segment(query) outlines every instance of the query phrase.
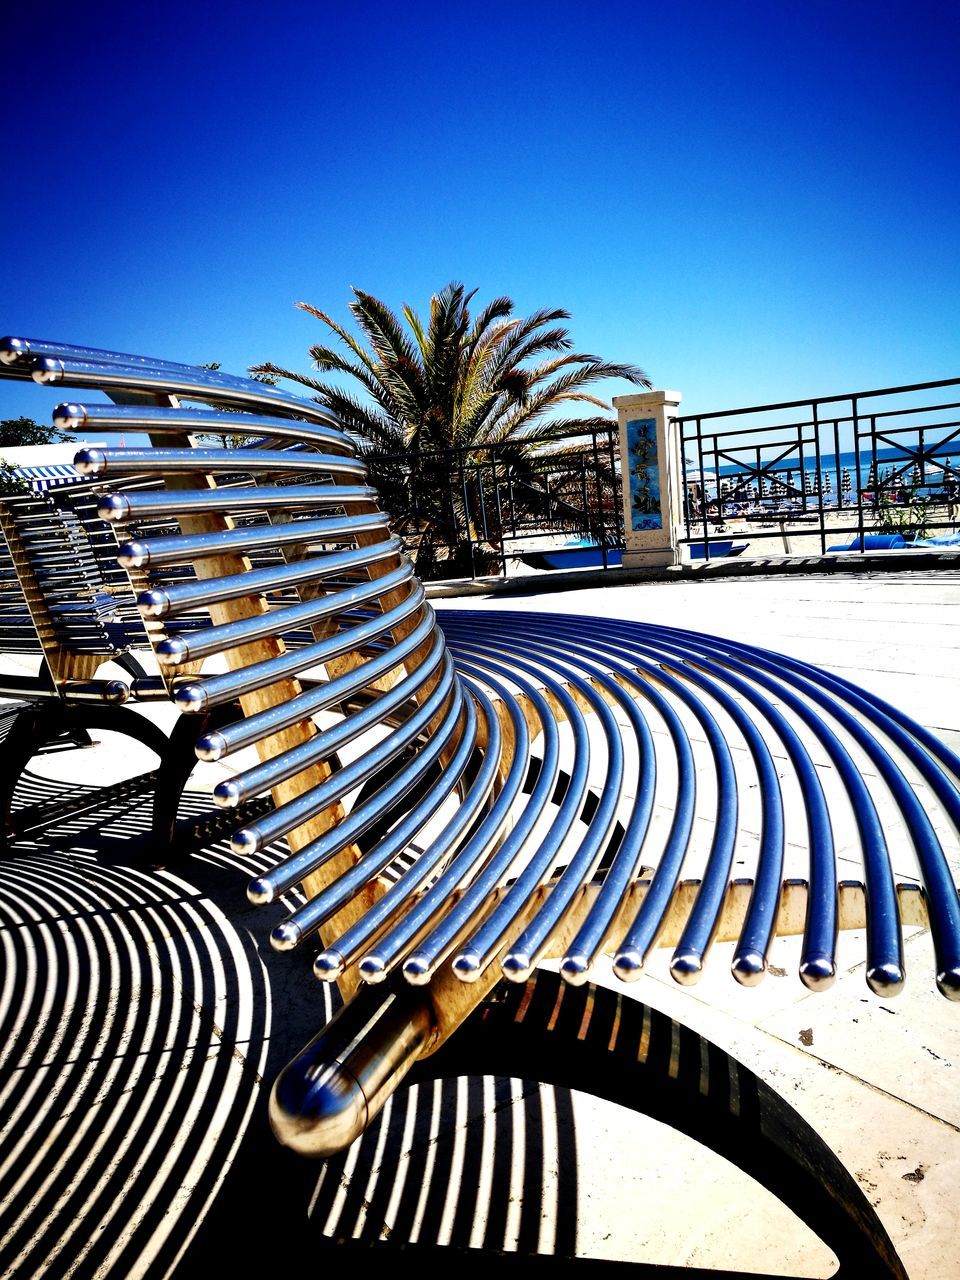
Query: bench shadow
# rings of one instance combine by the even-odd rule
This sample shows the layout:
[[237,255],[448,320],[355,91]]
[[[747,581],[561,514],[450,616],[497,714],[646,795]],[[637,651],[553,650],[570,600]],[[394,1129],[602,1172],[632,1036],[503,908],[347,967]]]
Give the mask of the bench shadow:
[[[65,1257],[75,1277],[202,1277],[231,1258],[267,1266],[307,1257],[345,1264],[355,1254],[392,1263],[402,1252],[429,1273],[442,1264],[464,1273],[549,1265],[553,1274],[590,1266],[664,1277],[734,1274],[578,1259],[577,1222],[582,1208],[571,1088],[585,1090],[659,1119],[732,1159],[794,1208],[834,1186],[819,1209],[845,1247],[899,1271],[882,1228],[833,1154],[784,1102],[720,1049],[641,1003],[598,988],[570,988],[544,973],[525,990],[506,983],[436,1056],[423,1061],[356,1144],[335,1158],[311,1163],[278,1146],[266,1114],[269,1084],[336,1011],[336,991],[313,978],[311,947],[280,955],[269,946],[269,932],[299,898],[298,890],[267,909],[251,907],[245,882],[285,856],[279,845],[242,860],[221,840],[161,870],[143,860],[150,825],[146,804],[112,802],[54,822],[0,861],[0,939],[6,954],[0,997],[0,1198],[5,1226],[0,1241],[0,1274],[54,1273]],[[30,776],[23,800],[31,803],[90,791]],[[188,792],[181,809],[186,817],[205,810],[209,797]]]
[[[400,1091],[361,1139],[335,1160],[307,1162],[280,1147],[269,1130],[266,1085],[332,1014],[337,994],[312,978],[311,954],[278,955],[267,938],[282,908],[255,909],[245,900],[245,881],[259,870],[218,843],[160,871],[142,861],[149,838],[148,808],[142,801],[126,806],[108,803],[34,833],[0,863],[0,931],[7,948],[0,1036],[0,1159],[4,1229],[0,1241],[0,1273],[29,1276],[68,1257],[73,1276],[200,1276],[229,1257],[276,1260],[278,1252],[394,1248],[414,1238],[417,1251],[441,1243],[489,1257],[508,1249],[536,1253],[545,1216],[557,1221],[549,1252],[560,1257],[574,1254],[577,1215],[576,1142],[568,1091],[505,1079],[444,1079]],[[18,801],[34,804],[90,790],[30,776]],[[209,799],[190,793],[181,812],[201,813]],[[276,862],[283,850],[266,850],[263,859]]]

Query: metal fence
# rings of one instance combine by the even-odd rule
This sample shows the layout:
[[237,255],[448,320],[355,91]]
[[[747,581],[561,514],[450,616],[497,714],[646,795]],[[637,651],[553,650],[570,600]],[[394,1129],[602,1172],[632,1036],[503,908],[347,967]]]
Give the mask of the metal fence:
[[689,544],[693,555],[729,554],[733,539],[743,535],[751,543],[777,539],[783,552],[816,554],[842,548],[864,551],[880,547],[912,544],[931,535],[957,531],[960,507],[960,402],[956,398],[960,378],[674,418],[686,471],[683,542]]
[[393,456],[368,456],[372,480],[422,578],[476,577],[514,572],[524,562],[532,566],[543,549],[568,545],[595,549],[598,561],[605,568],[613,550],[623,545],[623,523],[617,428],[538,435],[534,440],[513,440],[491,445],[423,451]]
[[[909,545],[939,534],[956,532],[960,523],[960,379],[945,380],[690,415],[674,419],[687,475],[681,540],[695,559],[734,554],[746,545],[746,554],[823,554],[839,548],[868,551],[880,546]],[[618,431],[615,423],[603,430],[548,433],[531,440],[369,457],[371,477],[423,579],[508,575],[544,565],[549,552],[553,568],[586,554],[598,568],[619,565],[624,539]]]

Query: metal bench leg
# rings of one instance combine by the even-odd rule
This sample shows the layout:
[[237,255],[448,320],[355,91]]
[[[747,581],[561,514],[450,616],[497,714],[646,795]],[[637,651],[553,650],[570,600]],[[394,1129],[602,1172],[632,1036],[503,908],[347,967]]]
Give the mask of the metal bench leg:
[[161,757],[166,749],[167,737],[152,722],[124,707],[101,705],[67,706],[57,701],[27,706],[16,718],[4,742],[4,766],[0,780],[0,853],[8,853],[10,843],[25,830],[25,824],[42,816],[51,821],[63,806],[42,806],[13,814],[12,801],[16,787],[30,760],[45,746],[65,734],[89,743],[88,730],[97,729],[119,733],[137,740]]
[[[212,731],[236,719],[239,713],[236,703],[228,703],[202,715],[183,714],[177,720],[165,745],[157,775],[152,809],[150,862],[155,868],[186,857],[192,844],[189,836],[196,833],[196,823],[187,823],[179,830],[177,819],[179,804],[185,787],[198,762],[194,748],[202,734]],[[206,822],[205,837],[215,839],[217,819],[228,836],[239,824],[237,810],[225,810],[198,820],[202,826]]]
[[658,1011],[603,987],[569,987],[554,974],[543,972],[523,985],[501,984],[436,1053],[417,1062],[406,1078],[407,1084],[460,1075],[503,1075],[550,1083],[614,1101],[682,1131],[737,1165],[776,1195],[832,1249],[841,1263],[836,1277],[906,1280],[906,1273],[878,1216],[848,1171],[807,1122],[756,1075],[716,1045]]

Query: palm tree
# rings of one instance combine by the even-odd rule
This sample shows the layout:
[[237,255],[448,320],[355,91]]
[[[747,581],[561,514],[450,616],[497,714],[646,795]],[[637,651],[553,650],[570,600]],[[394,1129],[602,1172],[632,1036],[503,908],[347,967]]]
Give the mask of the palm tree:
[[[463,467],[464,450],[471,449],[471,469],[495,456],[501,481],[509,481],[513,499],[520,493],[528,505],[544,498],[531,474],[531,461],[543,436],[610,426],[609,405],[584,389],[599,379],[618,377],[645,388],[652,385],[640,368],[574,352],[566,329],[558,323],[570,318],[563,310],[540,310],[525,318],[515,316],[513,300],[498,296],[471,318],[469,307],[476,293],[453,281],[431,299],[427,324],[407,305],[402,306],[403,321],[378,298],[354,288],[350,309],[366,344],[324,312],[302,301],[296,305],[321,321],[338,340],[339,348],[317,344],[309,349],[314,368],[322,374],[345,375],[360,385],[361,395],[325,378],[315,378],[266,363],[253,367],[252,373],[288,378],[313,391],[315,399],[335,415],[346,430],[360,437],[386,506],[415,545],[420,577],[449,576],[469,571],[477,549],[477,507],[470,499],[477,472]],[[487,512],[486,535],[491,560],[497,529],[491,529],[492,512]],[[576,411],[556,416],[558,408],[574,405]]]

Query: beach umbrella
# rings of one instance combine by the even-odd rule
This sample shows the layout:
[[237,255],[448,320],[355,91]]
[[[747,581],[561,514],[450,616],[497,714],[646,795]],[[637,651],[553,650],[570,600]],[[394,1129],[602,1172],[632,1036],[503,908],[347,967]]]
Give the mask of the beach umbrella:
[[844,467],[841,474],[841,489],[844,496],[848,495],[852,489],[852,481],[848,468]]
[[705,467],[701,470],[700,466],[695,463],[690,463],[686,466],[685,475],[685,479],[687,483],[700,483],[702,474],[703,480],[704,488],[709,490],[716,487],[717,483],[717,477],[715,471]]
[[912,472],[912,483],[914,486],[918,486],[922,485],[924,481],[922,468],[920,462],[916,460]]
[[867,487],[871,489],[875,488],[877,483],[876,466],[875,461],[871,461],[867,481]]
[[822,478],[822,484],[825,491],[828,494],[832,492],[832,482],[830,474],[828,470]]

